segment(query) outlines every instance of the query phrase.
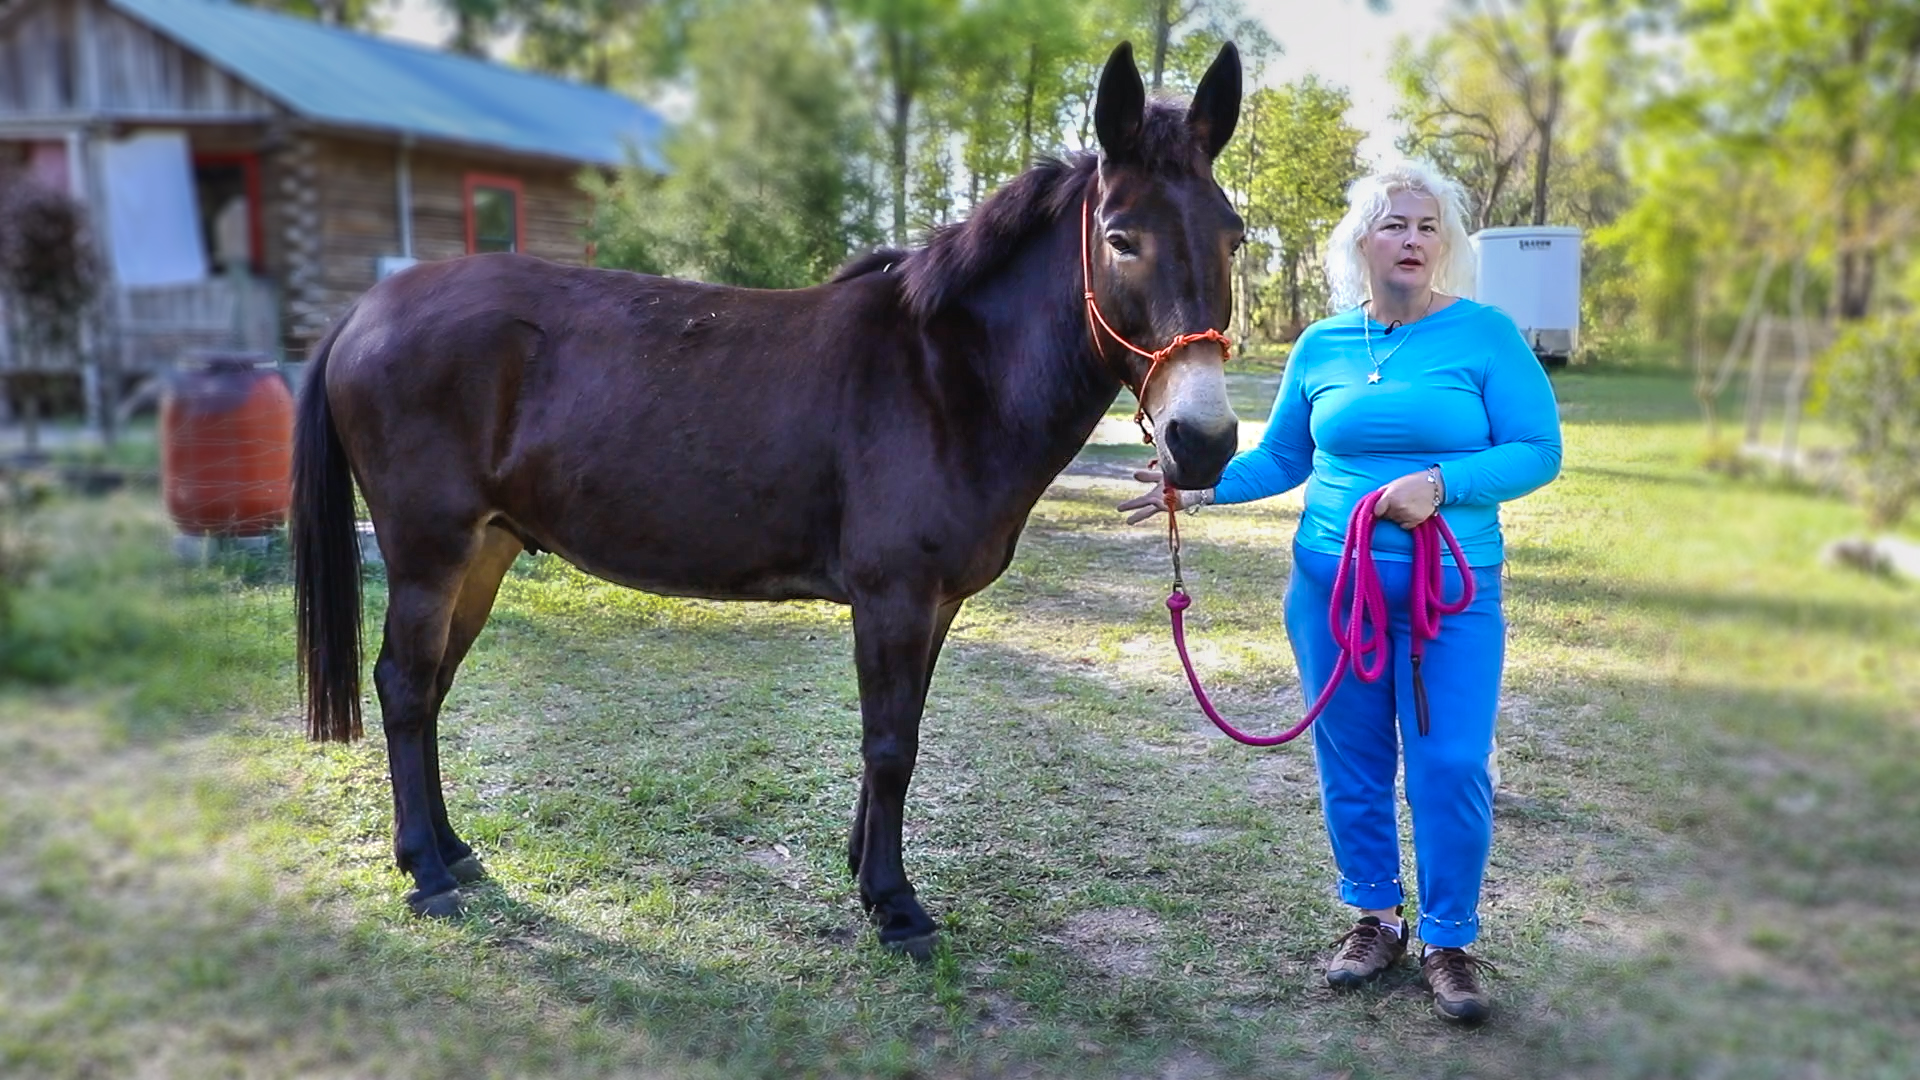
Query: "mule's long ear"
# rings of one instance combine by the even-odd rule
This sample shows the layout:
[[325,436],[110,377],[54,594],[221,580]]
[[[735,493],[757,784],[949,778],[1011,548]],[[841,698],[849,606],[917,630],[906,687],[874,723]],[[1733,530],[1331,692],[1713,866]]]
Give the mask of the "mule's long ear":
[[1095,131],[1102,148],[1109,159],[1124,159],[1132,155],[1137,145],[1145,110],[1145,89],[1134,59],[1131,43],[1123,40],[1112,52],[1102,73],[1094,108]]
[[1217,156],[1230,139],[1236,127],[1242,100],[1242,66],[1237,50],[1232,42],[1226,42],[1202,79],[1191,102],[1187,120],[1200,138],[1210,159]]

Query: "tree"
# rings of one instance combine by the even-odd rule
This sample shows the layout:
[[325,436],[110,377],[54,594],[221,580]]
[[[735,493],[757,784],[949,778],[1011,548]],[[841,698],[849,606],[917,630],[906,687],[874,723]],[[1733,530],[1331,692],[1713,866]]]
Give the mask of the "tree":
[[711,15],[728,9],[728,5],[696,5],[690,0],[501,0],[510,23],[520,34],[515,61],[535,70],[568,76],[601,87],[638,87],[675,69],[687,28],[699,8]]
[[1856,323],[1827,355],[1818,384],[1816,406],[1841,425],[1851,437],[1850,455],[1862,472],[1862,500],[1871,526],[1881,530],[1898,525],[1915,499],[1920,499],[1920,319],[1909,316],[1901,319],[1886,318]]
[[450,51],[476,58],[488,58],[490,45],[503,33],[507,22],[507,0],[436,0],[436,6],[454,22],[454,34],[444,45]]
[[910,173],[909,147],[923,90],[950,77],[952,52],[964,43],[965,33],[959,0],[839,0],[821,0],[848,31],[865,45],[866,66],[877,89],[880,123],[888,146],[892,195],[891,243],[903,246],[907,243]]
[[693,116],[670,137],[665,151],[671,170],[663,177],[629,166],[613,184],[588,180],[597,208],[591,229],[599,263],[755,287],[796,287],[822,281],[853,250],[873,243],[869,197],[863,179],[870,149],[868,120],[829,42],[823,40],[805,12],[779,0],[722,0],[688,28],[688,57],[696,103]]
[[1596,43],[1617,41],[1628,21],[1623,15],[1624,0],[1457,0],[1444,29],[1420,49],[1404,46],[1392,69],[1404,101],[1397,115],[1410,129],[1402,149],[1433,159],[1462,180],[1475,194],[1477,224],[1516,223],[1546,224],[1557,210],[1552,188],[1567,173],[1560,166],[1575,85],[1585,76],[1590,85],[1621,77],[1618,51]]
[[251,6],[315,20],[324,25],[363,30],[374,29],[378,22],[375,9],[375,0],[241,0]]
[[1239,257],[1243,338],[1290,339],[1322,312],[1326,295],[1324,279],[1313,274],[1317,256],[1345,209],[1344,191],[1363,172],[1357,151],[1363,134],[1344,120],[1351,101],[1345,91],[1309,78],[1280,87],[1258,89],[1245,98],[1236,135],[1218,159],[1215,171],[1246,223],[1248,242]]
[[[1633,207],[1605,237],[1646,280],[1647,308],[1657,323],[1730,326],[1733,314],[1751,302],[1774,310],[1801,297],[1842,321],[1855,321],[1900,299],[1894,291],[1916,234],[1914,171],[1920,163],[1920,119],[1913,96],[1920,78],[1920,4],[1912,0],[1784,0],[1764,5],[1733,5],[1683,0],[1656,8],[1672,59],[1640,106],[1625,157],[1639,195]],[[1812,269],[1780,281],[1755,281],[1756,267],[1768,263]]]
[[1493,65],[1512,92],[1531,127],[1533,157],[1531,224],[1544,225],[1547,219],[1549,182],[1557,129],[1565,103],[1568,64],[1582,17],[1603,13],[1583,11],[1576,0],[1479,0],[1485,14],[1457,20],[1457,31]]
[[1402,99],[1393,117],[1405,126],[1406,134],[1398,143],[1402,152],[1431,162],[1463,184],[1470,196],[1475,230],[1518,221],[1532,210],[1522,193],[1529,152],[1535,133],[1527,117],[1489,62],[1459,36],[1441,32],[1417,50],[1406,49],[1395,57],[1390,73]]
[[1150,57],[1147,79],[1149,90],[1160,90],[1170,81],[1178,90],[1191,91],[1223,41],[1234,40],[1248,70],[1255,71],[1279,48],[1258,21],[1247,16],[1240,0],[1124,0],[1113,14],[1118,25],[1130,26]]

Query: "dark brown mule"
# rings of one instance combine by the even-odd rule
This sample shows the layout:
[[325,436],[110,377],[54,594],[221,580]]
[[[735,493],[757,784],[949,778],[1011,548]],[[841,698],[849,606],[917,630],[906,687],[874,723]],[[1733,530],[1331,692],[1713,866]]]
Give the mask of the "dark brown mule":
[[[923,955],[936,930],[902,868],[902,821],[928,683],[948,627],[962,603],[1003,573],[1031,508],[1088,437],[1124,383],[1138,385],[1148,362],[1089,330],[1082,293],[1082,201],[1091,199],[1092,288],[1113,329],[1147,348],[1230,323],[1229,257],[1243,229],[1210,170],[1238,120],[1242,71],[1234,48],[1223,48],[1187,109],[1147,100],[1128,45],[1105,65],[1094,114],[1102,153],[1038,164],[919,250],[866,255],[825,286],[760,292],[491,254],[419,266],[380,283],[357,302],[317,348],[299,412],[294,470],[293,541],[300,640],[312,737],[343,741],[360,735],[359,572],[352,485],[357,478],[385,560],[390,598],[374,677],[388,746],[398,866],[415,880],[408,901],[418,913],[450,914],[479,866],[446,817],[437,751],[437,712],[517,553],[545,549],[608,581],[656,593],[738,600],[824,599],[852,605],[865,763],[849,840],[849,863],[884,943]],[[1218,345],[1202,342],[1175,351],[1144,390],[1165,474],[1181,487],[1211,486],[1237,447]]]

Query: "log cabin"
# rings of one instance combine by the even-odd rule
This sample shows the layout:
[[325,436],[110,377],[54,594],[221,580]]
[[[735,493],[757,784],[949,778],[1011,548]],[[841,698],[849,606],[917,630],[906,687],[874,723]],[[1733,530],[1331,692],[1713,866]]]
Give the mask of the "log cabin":
[[[591,206],[576,180],[585,168],[610,171],[630,163],[659,170],[663,121],[646,107],[617,93],[218,0],[0,0],[0,186],[36,182],[69,194],[82,205],[108,278],[102,305],[108,330],[66,363],[96,413],[102,375],[121,389],[198,351],[248,350],[297,363],[335,315],[379,278],[414,262],[496,250],[516,250],[571,263],[591,261],[584,229]],[[0,332],[0,371],[62,361],[26,357]]]

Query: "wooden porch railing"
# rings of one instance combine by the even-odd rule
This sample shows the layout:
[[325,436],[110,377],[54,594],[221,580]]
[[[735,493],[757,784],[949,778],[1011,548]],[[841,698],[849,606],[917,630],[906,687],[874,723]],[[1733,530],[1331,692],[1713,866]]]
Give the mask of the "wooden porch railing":
[[104,298],[99,325],[89,327],[80,350],[66,355],[51,355],[27,348],[4,305],[0,300],[0,370],[75,371],[90,364],[131,373],[163,371],[194,352],[239,350],[260,351],[276,357],[280,346],[279,290],[273,281],[250,277],[219,277],[192,284],[122,289]]

